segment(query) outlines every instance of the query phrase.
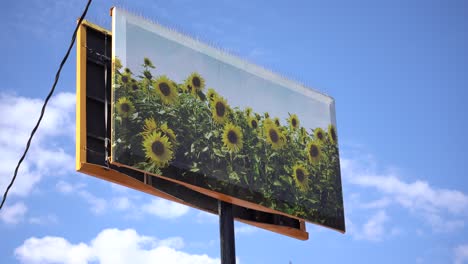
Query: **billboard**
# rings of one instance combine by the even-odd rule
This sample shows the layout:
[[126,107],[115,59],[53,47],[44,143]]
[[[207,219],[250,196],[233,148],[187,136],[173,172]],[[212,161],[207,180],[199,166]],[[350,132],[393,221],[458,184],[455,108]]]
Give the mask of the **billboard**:
[[126,167],[181,184],[204,194],[239,205],[269,212],[278,213],[322,225],[345,232],[337,134],[333,99],[325,95],[291,81],[183,35],[118,9],[113,9],[112,51],[113,61],[111,162],[115,165]]

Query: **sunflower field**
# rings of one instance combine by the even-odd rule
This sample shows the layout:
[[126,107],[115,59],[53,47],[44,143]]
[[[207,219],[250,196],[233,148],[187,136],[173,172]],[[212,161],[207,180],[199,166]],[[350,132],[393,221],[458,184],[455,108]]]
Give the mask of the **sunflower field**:
[[180,83],[163,74],[153,75],[157,70],[149,58],[144,58],[141,73],[133,73],[131,69],[123,68],[119,60],[115,58],[113,81],[113,126],[112,153],[114,161],[157,175],[161,175],[251,202],[307,220],[344,231],[343,207],[336,128],[331,124],[326,128],[307,129],[301,126],[301,119],[295,114],[289,114],[288,120],[281,120],[266,113],[257,113],[251,108],[242,109],[228,104],[228,100],[211,88],[206,87],[206,80],[195,71]]

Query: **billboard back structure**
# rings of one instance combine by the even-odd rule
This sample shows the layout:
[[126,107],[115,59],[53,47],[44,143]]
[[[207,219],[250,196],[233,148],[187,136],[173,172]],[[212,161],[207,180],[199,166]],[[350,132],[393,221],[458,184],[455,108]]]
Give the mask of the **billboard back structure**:
[[126,167],[177,183],[209,196],[248,208],[281,214],[325,226],[343,232],[345,230],[334,100],[330,97],[291,81],[183,35],[118,9],[113,9],[113,62],[111,162],[115,165]]

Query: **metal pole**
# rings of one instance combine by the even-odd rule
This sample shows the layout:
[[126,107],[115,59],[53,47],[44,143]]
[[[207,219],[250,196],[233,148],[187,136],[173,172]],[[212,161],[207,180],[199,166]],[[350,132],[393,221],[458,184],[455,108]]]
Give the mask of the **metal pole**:
[[236,264],[235,251],[235,245],[234,224],[232,204],[221,201],[218,201],[218,210],[220,222],[220,236],[221,258],[221,264]]

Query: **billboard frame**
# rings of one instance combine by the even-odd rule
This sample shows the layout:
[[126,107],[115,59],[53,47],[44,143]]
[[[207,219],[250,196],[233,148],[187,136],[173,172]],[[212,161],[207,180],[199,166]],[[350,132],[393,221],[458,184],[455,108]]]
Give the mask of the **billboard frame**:
[[[256,65],[250,63],[230,54],[221,51],[211,46],[175,31],[168,29],[157,23],[156,26],[164,30],[164,37],[180,44],[182,40],[191,43],[190,47],[196,51],[215,58],[216,59],[237,67],[243,66],[247,68],[246,71],[262,78],[272,79],[276,83],[290,86],[292,90],[314,98],[319,98],[328,100],[330,109],[332,121],[332,124],[336,124],[335,111],[335,104],[333,98],[321,92],[311,89],[305,89],[303,85],[285,78]],[[134,170],[181,185],[203,194],[224,202],[230,203],[247,208],[284,216],[302,221],[305,229],[305,219],[277,210],[249,201],[216,191],[212,190],[166,176],[162,174],[151,173],[142,169],[136,168],[133,166],[116,161],[115,157],[110,156],[110,163],[116,166]],[[343,230],[316,222],[310,222],[317,225],[343,233],[345,233],[345,223],[343,217]],[[114,90],[112,90],[112,104],[115,101]],[[111,116],[114,116],[115,107],[111,107]],[[110,12],[112,17],[115,9],[116,8],[112,7]],[[340,178],[340,189],[342,187]],[[201,50],[208,50],[206,53]],[[195,173],[187,172],[190,174],[197,174]],[[111,137],[115,136],[112,132]],[[111,138],[111,142],[115,141]],[[113,67],[112,72],[115,72]],[[113,77],[111,82],[114,82]]]
[[[148,174],[110,164],[104,157],[98,161],[91,161],[89,156],[91,152],[88,143],[89,130],[87,113],[89,96],[87,96],[87,63],[89,62],[90,48],[87,41],[87,32],[92,31],[110,38],[112,37],[112,32],[83,19],[77,34],[77,81],[76,104],[76,171],[89,175],[149,194],[215,214],[218,214],[218,198],[202,194],[183,185],[155,177]],[[307,241],[308,237],[304,220],[297,219],[279,214],[275,211],[274,213],[264,211],[233,204],[233,216],[235,220],[284,235]],[[106,54],[94,51],[94,55],[102,59],[111,57]],[[104,100],[97,98],[102,105],[108,104],[110,110],[110,100]],[[105,135],[97,135],[101,140],[105,141],[111,138]],[[106,126],[106,133],[110,133],[110,126]],[[221,199],[231,204],[230,199]],[[110,78],[108,78],[108,84],[110,86]]]

